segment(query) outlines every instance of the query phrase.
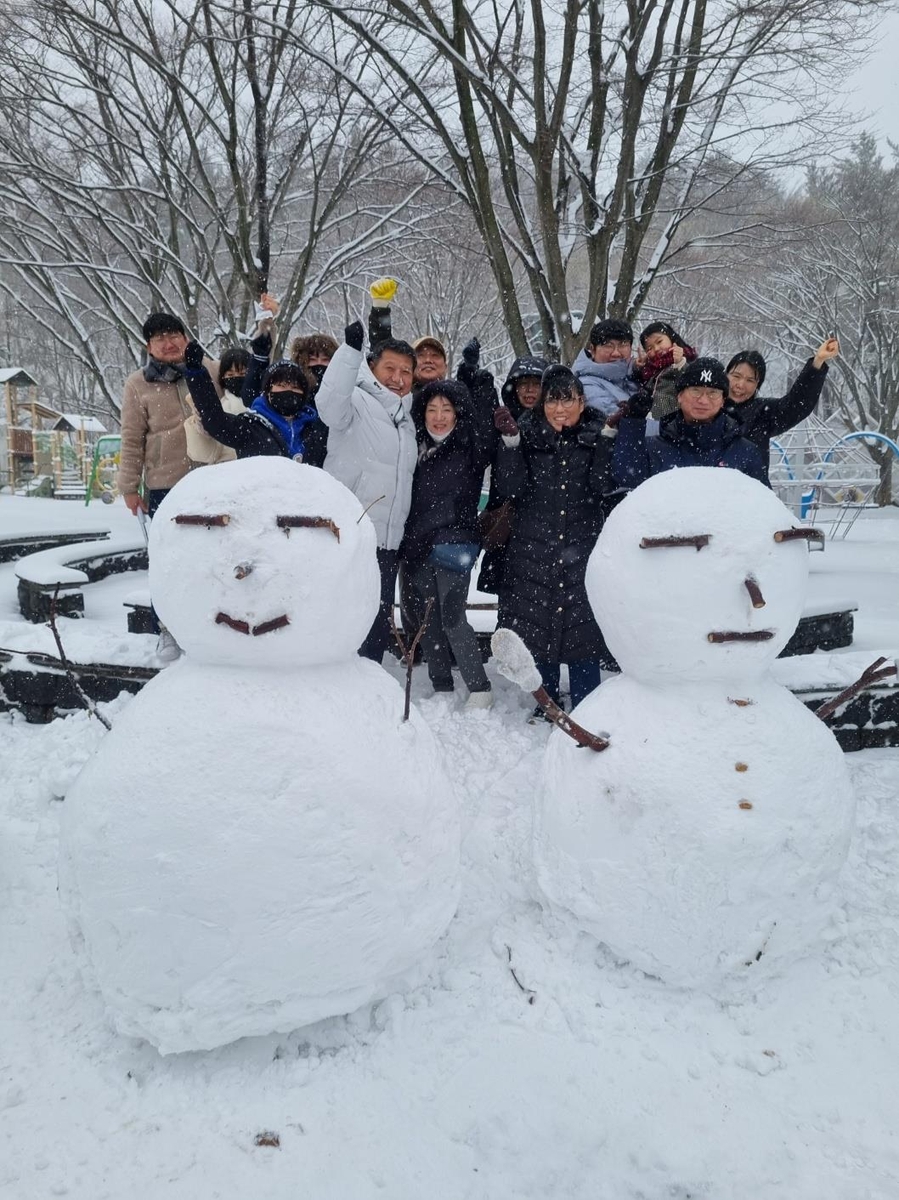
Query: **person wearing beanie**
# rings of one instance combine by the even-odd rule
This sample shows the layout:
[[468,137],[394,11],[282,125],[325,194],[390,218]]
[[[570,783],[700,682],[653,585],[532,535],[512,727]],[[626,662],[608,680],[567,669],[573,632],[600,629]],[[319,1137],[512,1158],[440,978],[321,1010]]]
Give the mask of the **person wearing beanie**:
[[764,398],[758,395],[766,376],[766,361],[758,350],[742,350],[732,357],[726,368],[729,384],[729,397],[724,408],[728,415],[739,421],[743,435],[757,447],[765,465],[765,478],[767,482],[771,440],[800,423],[813,413],[819,401],[828,372],[828,364],[839,355],[839,341],[834,337],[825,340],[805,364],[786,394],[779,398]]
[[226,411],[219,400],[203,362],[202,346],[194,341],[188,345],[185,356],[185,375],[192,398],[204,428],[212,436],[235,451],[238,458],[265,456],[283,456],[318,467],[323,466],[327,444],[327,429],[319,419],[315,408],[310,402],[313,390],[313,380],[305,369],[291,360],[282,360],[269,367],[263,375],[260,395],[253,400],[250,408],[236,414]]
[[632,373],[634,365],[632,355],[633,333],[630,324],[623,320],[610,318],[596,322],[592,328],[587,346],[576,357],[573,368],[584,390],[587,404],[607,416],[617,411],[620,405],[639,390],[640,385]]
[[497,408],[494,420],[501,442],[495,462],[497,494],[514,502],[514,514],[499,593],[498,625],[517,631],[533,655],[547,691],[558,704],[560,697],[560,666],[567,662],[572,706],[577,704],[600,683],[600,667],[615,668],[593,615],[584,584],[586,565],[603,522],[603,498],[609,487],[610,440],[602,437],[603,414],[587,405],[584,390],[577,375],[568,368],[555,365],[544,371],[538,405],[518,421],[508,407]]
[[[491,471],[488,499],[479,518],[479,528],[484,551],[477,581],[478,590],[490,594],[498,594],[505,562],[506,546],[510,533],[514,506],[513,501],[499,497],[496,486],[495,471]],[[543,373],[551,365],[545,358],[529,354],[515,359],[500,389],[500,401],[516,421],[535,408],[539,400]],[[499,444],[495,437],[492,461]]]
[[740,423],[723,411],[728,389],[728,377],[722,364],[717,359],[702,357],[686,365],[680,373],[676,385],[678,409],[661,420],[658,435],[647,436],[646,422],[652,403],[651,393],[643,391],[632,399],[618,422],[610,475],[619,489],[631,490],[645,480],[665,470],[688,466],[729,467],[767,484],[764,464],[757,448],[742,435]]
[[669,323],[662,321],[655,321],[646,326],[641,333],[640,341],[643,354],[634,367],[634,376],[643,388],[651,391],[653,395],[652,417],[657,420],[677,409],[676,386],[678,374],[685,364],[696,359],[696,351],[688,345]]
[[[189,340],[184,323],[172,313],[156,312],[149,314],[142,328],[146,359],[145,365],[125,378],[121,409],[121,443],[117,488],[131,514],[146,513],[151,519],[169,490],[196,465],[234,457],[230,449],[205,434],[192,403],[184,371],[185,351]],[[158,635],[157,654],[163,662],[173,661],[181,652],[171,634],[160,625],[152,607],[151,620]],[[212,389],[218,400],[218,362],[206,359]],[[225,402],[242,409],[240,398],[227,397]]]
[[467,620],[466,607],[471,572],[479,552],[478,507],[484,471],[489,460],[493,429],[490,411],[479,412],[468,387],[457,381],[436,379],[416,393],[411,411],[416,433],[418,456],[412,486],[411,504],[401,547],[401,563],[406,584],[414,593],[408,608],[416,614],[411,628],[404,623],[407,635],[412,637],[427,615],[427,624],[420,643],[435,692],[454,692],[452,669],[454,661],[469,692],[467,708],[488,708],[492,702],[491,686],[485,672],[475,632]]

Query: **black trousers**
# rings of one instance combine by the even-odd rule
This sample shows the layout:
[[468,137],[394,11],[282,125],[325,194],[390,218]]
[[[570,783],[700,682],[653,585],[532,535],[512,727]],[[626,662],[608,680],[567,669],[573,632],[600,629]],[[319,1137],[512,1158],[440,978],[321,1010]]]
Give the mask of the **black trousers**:
[[392,637],[390,618],[394,607],[399,556],[398,551],[378,548],[377,555],[381,579],[381,593],[379,610],[370,630],[359,650],[359,655],[380,663]]

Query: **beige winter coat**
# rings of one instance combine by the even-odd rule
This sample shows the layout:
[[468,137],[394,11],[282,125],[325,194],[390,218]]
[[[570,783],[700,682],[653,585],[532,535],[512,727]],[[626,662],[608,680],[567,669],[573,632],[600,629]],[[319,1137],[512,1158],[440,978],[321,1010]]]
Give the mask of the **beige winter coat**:
[[[121,413],[121,449],[117,488],[122,495],[137,492],[143,477],[147,489],[169,489],[195,465],[223,461],[235,458],[235,452],[212,439],[202,428],[184,380],[175,383],[147,382],[142,370],[137,370],[125,380]],[[239,398],[224,396],[223,403],[229,411],[244,411]],[[215,382],[218,376],[218,362],[204,358],[204,364]]]

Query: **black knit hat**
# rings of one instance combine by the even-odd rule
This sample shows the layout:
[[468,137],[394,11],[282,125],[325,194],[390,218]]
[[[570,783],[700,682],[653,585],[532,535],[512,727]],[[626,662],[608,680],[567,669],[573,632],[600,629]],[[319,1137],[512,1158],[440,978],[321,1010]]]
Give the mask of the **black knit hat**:
[[720,390],[724,398],[728,397],[729,386],[726,372],[721,362],[716,359],[708,357],[701,357],[687,364],[679,373],[675,389],[677,394],[690,387],[707,387]]
[[268,394],[273,384],[278,383],[287,383],[297,390],[308,396],[313,387],[307,370],[301,365],[289,359],[281,359],[270,366],[265,372],[262,378],[261,389],[263,394]]
[[728,374],[738,365],[745,364],[751,368],[757,377],[757,388],[760,389],[764,383],[766,375],[766,362],[763,356],[759,351],[751,349],[741,351],[734,355],[728,363],[726,369]]
[[589,344],[593,346],[601,345],[613,341],[622,341],[633,342],[633,330],[629,323],[620,319],[605,319],[595,323],[590,333]]
[[577,394],[583,395],[583,387],[581,381],[568,367],[557,364],[553,364],[548,367],[543,374],[541,382],[541,390],[539,403],[543,404],[548,397],[569,394],[573,391]]
[[646,339],[650,336],[657,333],[665,334],[674,344],[686,349],[687,344],[684,340],[669,323],[662,321],[650,322],[641,332],[640,337],[640,342],[644,349],[646,348]]

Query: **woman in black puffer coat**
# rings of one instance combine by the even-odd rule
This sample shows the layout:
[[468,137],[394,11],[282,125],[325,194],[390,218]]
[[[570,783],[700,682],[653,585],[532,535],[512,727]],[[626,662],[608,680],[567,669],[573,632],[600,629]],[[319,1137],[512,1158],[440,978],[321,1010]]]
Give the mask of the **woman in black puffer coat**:
[[604,494],[609,488],[610,439],[601,437],[603,414],[586,406],[581,383],[569,369],[553,365],[544,373],[539,404],[518,424],[508,409],[499,409],[495,422],[503,443],[494,463],[498,494],[515,501],[515,514],[499,596],[499,625],[517,631],[534,656],[548,694],[558,703],[560,663],[568,663],[572,702],[574,706],[600,683],[600,666],[615,669],[588,601],[584,583],[587,561],[602,527]]
[[453,691],[452,665],[454,658],[469,692],[468,707],[487,708],[493,699],[474,632],[467,620],[466,607],[471,571],[479,551],[477,524],[478,505],[493,432],[492,423],[475,409],[468,389],[458,381],[442,380],[427,384],[416,395],[411,410],[418,446],[418,460],[413,478],[411,504],[400,553],[404,572],[416,596],[416,611],[422,615],[429,599],[433,602],[421,643],[434,691]]
[[[512,519],[512,501],[502,499],[497,491],[494,470],[491,474],[489,496],[480,523],[485,550],[477,583],[479,591],[498,594],[505,562],[506,546]],[[516,421],[525,413],[531,411],[538,401],[541,380],[544,372],[551,364],[541,357],[526,355],[515,359],[501,388],[501,404],[509,409]],[[493,448],[495,453],[498,443],[494,434]],[[491,463],[494,456],[491,452]]]

